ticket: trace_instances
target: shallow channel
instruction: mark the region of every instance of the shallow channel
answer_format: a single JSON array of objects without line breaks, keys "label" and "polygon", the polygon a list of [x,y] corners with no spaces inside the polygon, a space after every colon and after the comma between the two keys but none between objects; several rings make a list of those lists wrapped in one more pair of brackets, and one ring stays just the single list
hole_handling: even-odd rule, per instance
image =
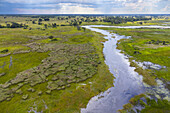
[{"label": "shallow channel", "polygon": [[153,90],[152,89],[152,88],[145,85],[142,80],[143,80],[142,76],[138,74],[138,73],[133,70],[136,68],[130,66],[127,56],[124,55],[120,53],[120,50],[117,50],[116,47],[117,41],[123,38],[130,38],[130,36],[126,36],[120,35],[114,33],[110,33],[109,31],[96,28],[94,27],[106,27],[125,28],[145,28],[143,27],[150,28],[160,28],[165,29],[170,27],[166,26],[165,28],[162,26],[123,26],[111,26],[95,25],[91,25],[89,26],[82,26],[84,27],[91,30],[102,34],[105,35],[104,39],[109,39],[102,44],[104,44],[103,53],[105,58],[105,62],[108,66],[110,71],[115,77],[113,84],[114,84],[114,87],[112,87],[106,91],[92,98],[91,99],[87,105],[87,107],[81,109],[81,113],[116,113],[117,109],[122,109],[124,104],[128,103],[131,98],[142,93],[144,93],[149,89]]}]

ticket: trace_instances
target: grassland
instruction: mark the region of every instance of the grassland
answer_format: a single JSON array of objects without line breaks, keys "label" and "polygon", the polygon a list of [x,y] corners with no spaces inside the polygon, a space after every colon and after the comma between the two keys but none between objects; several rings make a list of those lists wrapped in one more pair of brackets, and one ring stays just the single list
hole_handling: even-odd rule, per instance
[{"label": "grassland", "polygon": [[[103,49],[102,41],[105,41],[102,35],[92,32],[88,30],[77,30],[77,28],[72,26],[62,26],[55,28],[50,27],[44,30],[40,29],[42,28],[45,29],[43,25],[36,25],[29,22],[25,21],[26,18],[18,17],[10,17],[5,21],[16,22],[20,22],[26,24],[33,29],[13,28],[4,28],[0,29],[0,67],[1,65],[0,72],[1,76],[0,77],[0,112],[3,113],[7,112],[14,113],[25,113],[29,111],[34,109],[38,112],[43,111],[49,113],[66,113],[71,112],[78,113],[80,109],[85,107],[90,99],[101,92],[106,90],[112,86],[114,77],[109,71],[107,66],[105,65],[102,51]],[[1,18],[1,25],[6,23],[4,23]],[[52,39],[48,38],[53,35]],[[59,23],[61,21],[54,21]]]},{"label": "grassland", "polygon": [[[78,30],[77,27],[70,26],[70,22],[81,17],[70,18],[66,19],[50,18],[50,21],[42,21],[40,26],[38,23],[38,18],[10,16],[5,17],[0,15],[0,25],[12,24],[12,22],[22,23],[28,25],[28,28],[0,28],[0,113],[23,113],[34,110],[38,112],[42,111],[45,113],[76,113],[80,112],[80,108],[84,108],[92,97],[104,91],[113,86],[113,76],[108,69],[104,62],[103,51],[103,46],[101,42],[105,41],[102,35],[88,30]],[[154,78],[164,78],[165,80],[169,80],[169,71],[170,73],[169,64],[169,45],[163,45],[147,44],[145,43],[154,40],[169,41],[169,31],[161,29],[119,29],[105,28],[106,30],[110,30],[117,33],[132,36],[132,40],[122,40],[118,47],[120,49],[126,54],[133,56],[131,60],[135,59],[137,61],[150,61],[167,67],[166,70],[143,70],[131,62],[131,66],[137,67],[136,71],[145,76],[144,79],[148,84],[155,85]],[[139,26],[141,22],[145,25],[156,25],[159,19],[155,19],[150,21],[143,21],[129,22],[120,24],[112,24],[108,22],[84,22],[80,25],[118,25],[120,26],[135,25]],[[145,112],[161,104],[159,104],[154,106],[152,105],[146,107]],[[54,29],[51,25],[52,23],[56,23],[57,25]],[[125,105],[125,109],[130,107],[134,105]],[[143,54],[134,54],[134,51],[137,51]],[[47,24],[47,28],[45,28],[44,24]],[[161,21],[159,25],[164,24]],[[97,17],[97,19],[101,19],[101,17]],[[31,23],[35,20],[35,24]],[[65,16],[60,18],[66,18]],[[169,22],[169,19],[165,20]]]}]

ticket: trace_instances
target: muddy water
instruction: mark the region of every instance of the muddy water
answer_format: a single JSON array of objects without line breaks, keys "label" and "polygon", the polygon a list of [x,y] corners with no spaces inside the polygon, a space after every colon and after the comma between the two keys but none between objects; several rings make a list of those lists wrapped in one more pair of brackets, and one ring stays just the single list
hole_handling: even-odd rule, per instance
[{"label": "muddy water", "polygon": [[[110,72],[116,77],[116,78],[113,83],[114,83],[114,87],[112,87],[106,91],[92,98],[91,99],[88,104],[86,108],[81,108],[81,113],[116,113],[117,109],[122,109],[124,104],[128,103],[130,99],[136,95],[143,93],[144,93],[150,89],[152,90],[152,88],[148,86],[146,88],[146,86],[142,81],[142,76],[138,75],[134,70],[136,68],[128,66],[130,65],[130,64],[127,58],[127,57],[120,53],[120,51],[116,49],[116,47],[117,41],[123,38],[130,38],[130,37],[118,35],[118,34],[111,33],[105,30],[103,30],[93,27],[106,27],[125,28],[143,28],[143,27],[135,26],[119,27],[121,26],[108,26],[96,25],[93,25],[89,26],[82,26],[93,31],[98,32],[104,35],[105,35],[104,39],[108,39],[108,41],[104,42],[104,47],[103,51],[105,58],[105,62],[109,67]],[[162,27],[157,26],[157,27],[153,26],[155,27],[150,27],[152,28],[164,28],[161,26]],[[148,28],[151,28],[148,26],[144,26]]]}]

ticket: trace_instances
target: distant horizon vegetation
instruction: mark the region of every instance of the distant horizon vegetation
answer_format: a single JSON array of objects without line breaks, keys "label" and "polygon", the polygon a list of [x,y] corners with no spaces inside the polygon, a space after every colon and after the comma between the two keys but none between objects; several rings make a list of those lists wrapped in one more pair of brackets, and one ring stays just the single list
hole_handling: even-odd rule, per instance
[{"label": "distant horizon vegetation", "polygon": [[92,15],[99,16],[119,16],[117,15],[124,16],[170,16],[170,14],[4,14],[0,14],[0,16],[5,16],[6,15],[6,16],[21,15],[47,15],[62,16],[68,16],[70,15],[75,16],[73,15],[78,16],[94,16]]}]

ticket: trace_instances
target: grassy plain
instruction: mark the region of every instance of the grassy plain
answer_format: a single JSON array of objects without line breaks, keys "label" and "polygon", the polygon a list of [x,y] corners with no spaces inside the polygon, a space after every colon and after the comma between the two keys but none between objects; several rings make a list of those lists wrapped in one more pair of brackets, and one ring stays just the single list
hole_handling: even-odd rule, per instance
[{"label": "grassy plain", "polygon": [[[44,30],[36,28],[44,28],[44,26],[42,25],[33,24],[30,22],[25,21],[25,19],[29,20],[31,18],[13,17],[9,17],[4,21],[13,22],[19,22],[27,24],[31,29],[16,28],[12,29],[8,28],[4,28],[0,29],[0,51],[9,50],[5,53],[0,53],[0,55],[9,54],[0,58],[0,73],[4,73],[6,75],[0,76],[1,92],[0,112],[3,113],[7,112],[14,113],[25,113],[32,109],[31,106],[39,112],[42,111],[45,113],[68,113],[72,112],[77,113],[81,110],[79,109],[85,107],[90,99],[101,92],[106,90],[112,86],[113,86],[113,75],[109,72],[108,68],[104,62],[102,41],[105,41],[102,35],[88,30],[85,31],[81,30],[77,30],[77,28],[72,26],[62,26],[55,28],[49,28]],[[56,73],[53,71],[48,73],[52,73],[44,78],[43,80],[32,86],[32,81],[40,80],[37,78],[30,78],[28,77],[23,80],[19,77],[26,77],[23,75],[19,76],[18,73],[24,73],[28,72],[32,69],[40,67],[45,59],[51,59],[50,64],[53,60],[57,60],[57,54],[59,55],[58,59],[63,59],[66,57],[68,57],[70,64],[65,68],[66,64],[62,64],[59,68],[54,68],[54,70],[62,70],[61,72],[64,73],[67,71],[71,74],[72,70],[73,69],[69,70],[70,68],[78,68],[71,59],[75,57],[81,61],[79,69],[82,65],[85,67],[92,66],[93,70],[89,70],[88,74],[82,78],[82,80],[76,77],[74,82],[67,84],[68,88],[64,86],[61,88],[52,83],[58,75],[59,71]],[[48,36],[52,36],[57,40],[52,41]],[[7,97],[3,97],[4,92],[9,94]],[[58,89],[52,90],[49,89],[57,86]],[[69,76],[72,77],[80,75],[78,74],[74,74]],[[79,54],[69,53],[73,50]],[[6,23],[4,23],[1,18],[1,25]],[[89,64],[89,59],[93,64],[93,65]],[[62,22],[53,20],[57,23],[61,23]],[[51,66],[47,68],[51,71]],[[55,59],[49,55],[56,57]],[[17,91],[13,91],[16,87]],[[69,47],[73,48],[71,51]],[[12,81],[17,82],[13,84]],[[39,77],[36,74],[35,77]],[[88,47],[90,49],[85,49]],[[98,57],[93,56],[97,55]],[[98,63],[96,67],[96,63]],[[65,78],[61,78],[62,80]],[[85,77],[90,76],[87,78]]]},{"label": "grassy plain", "polygon": [[[55,18],[50,18],[50,21],[41,21],[42,25],[38,25],[38,18],[8,16],[4,20],[4,16],[0,16],[0,25],[10,24],[14,22],[20,23],[28,25],[28,29],[18,28],[1,28],[0,31],[0,98],[0,113],[25,113],[34,108],[38,112],[42,111],[45,113],[76,113],[80,112],[80,108],[84,108],[92,97],[113,86],[113,76],[108,69],[104,62],[103,50],[103,46],[101,42],[105,41],[102,35],[88,30],[77,30],[77,28],[72,26],[60,26],[62,25],[69,25],[69,22],[74,20],[76,18],[68,18],[68,20],[63,20]],[[137,68],[139,73],[145,76],[146,82],[152,85],[155,84],[153,78],[159,77],[169,81],[169,71],[170,73],[169,64],[169,45],[155,45],[153,44],[149,45],[144,43],[153,39],[156,40],[160,40],[169,41],[169,30],[157,29],[119,29],[105,28],[106,30],[110,30],[120,34],[132,36],[132,40],[122,40],[118,47],[120,49],[126,54],[132,55],[136,61],[150,61],[167,67],[166,70],[155,71],[149,70],[141,70],[141,68]],[[110,25],[129,26],[133,25],[140,26],[139,22],[130,22],[119,24],[113,24],[106,22],[84,22],[80,25]],[[157,25],[157,19],[145,22],[143,20],[143,25]],[[55,23],[59,26],[52,28],[49,24]],[[136,49],[143,54],[133,54]],[[153,109],[153,107],[148,106],[146,110]],[[44,26],[44,23],[48,25],[47,30]],[[66,77],[70,78],[69,84]],[[82,71],[87,74],[83,76]],[[88,70],[89,71],[84,71],[84,67]],[[53,35],[53,39],[48,38]],[[161,21],[159,25],[164,24]],[[53,65],[56,62],[60,64]],[[34,20],[36,24],[32,24]],[[48,71],[44,71],[46,67]],[[47,73],[47,77],[43,75]],[[34,71],[35,68],[39,71]],[[96,18],[100,20],[100,17]],[[132,63],[131,66],[135,66]],[[19,73],[24,73],[23,75]],[[33,75],[35,76],[28,76]]]}]

